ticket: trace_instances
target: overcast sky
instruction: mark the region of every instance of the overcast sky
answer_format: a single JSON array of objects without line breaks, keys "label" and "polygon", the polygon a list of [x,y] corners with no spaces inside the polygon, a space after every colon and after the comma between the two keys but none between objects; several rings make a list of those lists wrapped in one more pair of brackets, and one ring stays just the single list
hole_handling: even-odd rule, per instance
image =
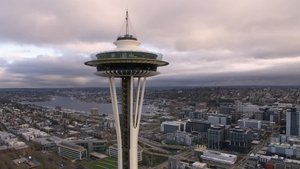
[{"label": "overcast sky", "polygon": [[161,75],[150,78],[148,85],[153,86],[219,86],[226,85],[300,85],[300,0],[164,0],[106,0],[0,0],[0,87],[79,87],[94,86],[107,87],[107,79],[93,75],[96,70],[83,64],[86,61],[90,60],[90,54],[115,48],[113,43],[119,35],[123,34],[122,29],[126,9],[129,9],[130,20],[135,34],[142,43],[143,47],[151,51],[162,53],[166,61],[170,62],[169,66],[159,68]]}]

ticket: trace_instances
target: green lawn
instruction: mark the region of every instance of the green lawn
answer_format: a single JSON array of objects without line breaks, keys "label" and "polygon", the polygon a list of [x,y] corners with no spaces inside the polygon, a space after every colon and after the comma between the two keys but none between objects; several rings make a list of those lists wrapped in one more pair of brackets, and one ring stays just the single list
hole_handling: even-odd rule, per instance
[{"label": "green lawn", "polygon": [[100,160],[95,160],[87,162],[87,163],[84,165],[90,169],[117,169],[118,164],[117,163],[117,159],[112,157],[108,157]]}]

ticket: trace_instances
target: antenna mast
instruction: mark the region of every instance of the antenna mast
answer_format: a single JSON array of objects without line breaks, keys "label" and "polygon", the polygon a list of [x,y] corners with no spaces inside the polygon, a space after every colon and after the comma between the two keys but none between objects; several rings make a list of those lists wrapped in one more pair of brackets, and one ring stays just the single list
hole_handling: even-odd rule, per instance
[{"label": "antenna mast", "polygon": [[128,20],[128,10],[126,10],[126,19],[125,17],[126,21],[126,35],[129,35],[129,31]]}]

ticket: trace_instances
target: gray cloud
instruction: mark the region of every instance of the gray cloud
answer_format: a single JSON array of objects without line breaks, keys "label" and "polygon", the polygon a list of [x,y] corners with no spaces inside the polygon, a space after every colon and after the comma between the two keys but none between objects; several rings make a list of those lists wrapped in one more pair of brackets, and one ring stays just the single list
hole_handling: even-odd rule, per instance
[{"label": "gray cloud", "polygon": [[106,83],[104,79],[91,75],[96,70],[83,65],[83,61],[90,60],[84,56],[104,49],[117,37],[123,21],[125,9],[129,8],[131,21],[135,33],[141,41],[147,46],[155,47],[157,51],[162,52],[171,65],[158,69],[163,73],[158,77],[151,78],[150,85],[162,85],[166,84],[183,85],[218,85],[239,84],[243,85],[268,84],[280,85],[285,84],[300,84],[298,70],[300,52],[299,48],[300,44],[300,13],[299,9],[300,1],[296,0],[268,0],[264,1],[256,0],[237,1],[233,0],[219,0],[201,1],[197,0],[181,1],[166,0],[162,1],[143,1],[135,0],[128,2],[119,0],[105,1],[89,0],[85,1],[77,0],[54,0],[50,1],[42,0],[38,1],[32,0],[21,1],[15,0],[6,1],[0,0],[0,43],[8,43],[32,45],[42,48],[53,48],[62,53],[59,57],[46,53],[28,58],[18,59],[10,63],[6,57],[0,55],[0,80],[3,81],[2,86],[65,86],[93,86]]},{"label": "gray cloud", "polygon": [[248,72],[246,73],[234,73],[230,74],[226,73],[221,74],[199,75],[184,76],[178,77],[180,76],[174,77],[168,77],[153,79],[148,84],[151,86],[165,86],[166,83],[169,86],[240,86],[238,85],[248,86],[255,85],[253,86],[269,85],[273,86],[282,85],[282,86],[287,85],[300,85],[300,74],[266,74],[259,75],[252,72]]},{"label": "gray cloud", "polygon": [[4,67],[7,63],[8,62],[4,59],[0,58],[0,69],[3,65]]},{"label": "gray cloud", "polygon": [[23,59],[4,66],[5,73],[9,75],[14,75],[0,79],[6,83],[0,85],[4,88],[6,84],[12,84],[16,83],[16,86],[29,87],[53,87],[92,86],[103,85],[106,83],[106,79],[100,78],[92,74],[97,70],[88,67],[83,64],[87,59],[81,56],[75,55],[71,58],[66,56],[57,57],[45,56],[39,56],[35,58]]},{"label": "gray cloud", "polygon": [[37,44],[44,43],[63,43],[71,41],[95,41],[108,39],[114,32],[106,28],[116,26],[120,23],[110,21],[114,17],[104,17],[109,10],[105,8],[112,6],[109,3],[105,4],[102,2],[92,0],[84,1],[77,0],[71,1],[67,0],[63,1],[56,0],[52,1],[44,1],[46,0],[38,1],[30,0],[21,2],[16,0],[8,1],[1,2],[1,8],[0,21],[1,25],[0,32],[0,39],[8,41],[14,41],[22,43],[33,43]]},{"label": "gray cloud", "polygon": [[77,55],[71,57],[64,56],[64,57],[42,56],[38,56],[35,58],[31,58],[18,61],[15,62],[7,66],[7,71],[11,73],[22,74],[31,75],[29,76],[42,75],[62,75],[66,76],[70,75],[75,76],[89,75],[91,72],[89,68],[83,64],[85,60],[82,56],[75,56]]}]

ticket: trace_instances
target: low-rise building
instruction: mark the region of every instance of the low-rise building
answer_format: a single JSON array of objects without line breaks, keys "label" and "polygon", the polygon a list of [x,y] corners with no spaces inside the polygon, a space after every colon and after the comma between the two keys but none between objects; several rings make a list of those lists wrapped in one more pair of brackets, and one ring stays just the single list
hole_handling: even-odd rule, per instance
[{"label": "low-rise building", "polygon": [[88,154],[92,152],[105,153],[107,148],[107,140],[101,140],[93,138],[87,138],[85,139],[81,139],[72,141],[74,142],[74,143],[83,147],[86,149],[87,149]]},{"label": "low-rise building", "polygon": [[208,122],[212,125],[226,125],[230,124],[231,120],[229,116],[228,115],[218,114],[212,114],[214,115],[209,115],[208,118]]},{"label": "low-rise building", "polygon": [[170,156],[168,159],[168,167],[166,168],[171,169],[210,169],[206,166],[208,165],[205,163],[200,162],[196,161],[197,162],[190,161],[180,160],[182,159],[175,157],[177,156]]},{"label": "low-rise building", "polygon": [[31,140],[35,143],[39,146],[40,146],[40,149],[50,151],[48,150],[52,151],[56,151],[57,149],[56,143],[50,138],[37,138],[33,140]]},{"label": "low-rise building", "polygon": [[271,142],[268,146],[267,153],[269,155],[278,155],[282,157],[286,157],[294,159],[300,159],[300,142],[299,137],[290,136],[282,135],[279,135],[271,137]]},{"label": "low-rise building", "polygon": [[242,128],[246,128],[257,129],[261,129],[262,125],[261,120],[251,119],[245,118],[247,119],[242,119],[238,120],[238,125]]},{"label": "low-rise building", "polygon": [[26,143],[23,142],[18,140],[18,139],[14,134],[6,132],[0,131],[0,143],[5,145],[6,146],[2,147],[3,150],[8,149],[25,149],[29,147]]},{"label": "low-rise building", "polygon": [[205,144],[206,146],[208,139],[208,134],[207,132],[210,127],[210,123],[208,121],[200,120],[191,120],[187,122],[186,127],[186,132],[194,134],[193,135],[193,142],[197,144]]},{"label": "low-rise building", "polygon": [[207,165],[208,164],[199,162],[195,162],[192,164],[192,168],[190,169],[208,169]]},{"label": "low-rise building", "polygon": [[176,132],[172,133],[167,133],[166,136],[165,142],[168,144],[174,144],[178,145],[191,146],[192,144],[192,135],[188,133],[182,132]]},{"label": "low-rise building", "polygon": [[287,159],[283,157],[280,157],[276,155],[274,156],[268,156],[264,155],[252,154],[246,164],[247,169],[259,169],[263,168],[272,169],[299,169],[300,167],[300,161],[298,160]]},{"label": "low-rise building", "polygon": [[237,156],[232,154],[223,153],[216,151],[207,150],[203,152],[203,155],[201,155],[202,160],[205,162],[218,165],[224,165],[224,167],[228,167],[234,165],[237,159]]},{"label": "low-rise building", "polygon": [[31,158],[32,157],[28,158],[23,157],[16,159],[12,160],[15,165],[19,168],[30,168],[30,169],[39,167],[40,166],[40,162],[36,160]]},{"label": "low-rise building", "polygon": [[186,130],[186,122],[182,121],[165,121],[161,123],[161,132],[166,133],[174,132],[179,131],[181,131],[182,132]]},{"label": "low-rise building", "polygon": [[33,128],[28,128],[26,129],[18,131],[20,132],[22,137],[28,141],[32,140],[36,138],[46,137],[49,136],[48,134],[40,130]]},{"label": "low-rise building", "polygon": [[57,145],[58,149],[58,154],[63,157],[73,160],[82,160],[82,159],[87,157],[87,151],[84,147],[77,145],[76,145],[72,143],[63,142]]},{"label": "low-rise building", "polygon": [[272,143],[268,145],[268,147],[267,154],[272,155],[278,155],[284,157],[286,157],[294,159],[300,159],[300,145],[293,145],[282,143],[283,144],[277,143]]},{"label": "low-rise building", "polygon": [[174,156],[170,156],[168,159],[168,167],[166,168],[171,169],[184,169],[188,168],[189,169],[191,168],[188,162],[182,161],[179,159],[178,159]]},{"label": "low-rise building", "polygon": [[210,125],[210,122],[202,120],[191,120],[187,122],[186,125],[186,132],[192,133],[196,133],[207,132],[207,131],[210,127],[211,123]]}]

